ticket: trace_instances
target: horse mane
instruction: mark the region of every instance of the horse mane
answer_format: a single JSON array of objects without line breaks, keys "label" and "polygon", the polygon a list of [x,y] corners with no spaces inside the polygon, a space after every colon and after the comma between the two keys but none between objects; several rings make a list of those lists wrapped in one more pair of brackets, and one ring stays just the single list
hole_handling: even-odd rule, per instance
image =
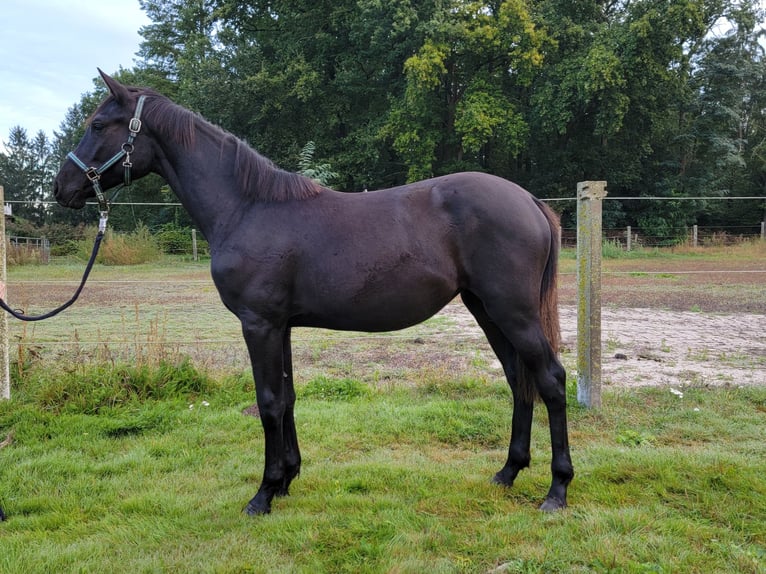
[{"label": "horse mane", "polygon": [[318,183],[302,175],[280,169],[269,159],[261,155],[239,138],[206,120],[201,116],[173,102],[167,98],[151,90],[142,90],[147,99],[143,117],[151,129],[191,151],[195,149],[198,143],[197,133],[207,132],[220,141],[219,157],[223,159],[228,149],[233,148],[232,160],[243,194],[257,201],[264,202],[280,202],[306,199],[318,195],[323,189]]}]

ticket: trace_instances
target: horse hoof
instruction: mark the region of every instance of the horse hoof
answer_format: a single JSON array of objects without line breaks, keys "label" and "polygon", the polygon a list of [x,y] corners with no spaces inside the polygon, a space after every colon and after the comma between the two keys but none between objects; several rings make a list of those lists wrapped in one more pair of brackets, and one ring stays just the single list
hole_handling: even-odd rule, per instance
[{"label": "horse hoof", "polygon": [[269,514],[271,511],[270,505],[266,506],[255,504],[251,501],[245,508],[243,512],[250,516],[257,516]]},{"label": "horse hoof", "polygon": [[494,484],[502,486],[509,488],[513,486],[515,478],[515,476],[511,477],[501,471],[494,475],[491,481]]},{"label": "horse hoof", "polygon": [[553,497],[546,498],[546,499],[540,507],[541,511],[550,513],[555,512],[562,510],[567,507],[566,502]]}]

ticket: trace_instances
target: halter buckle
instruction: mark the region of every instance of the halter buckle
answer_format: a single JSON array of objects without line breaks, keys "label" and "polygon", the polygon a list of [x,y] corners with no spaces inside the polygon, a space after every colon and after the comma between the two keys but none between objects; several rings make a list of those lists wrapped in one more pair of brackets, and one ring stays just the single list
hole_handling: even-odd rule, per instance
[{"label": "halter buckle", "polygon": [[84,172],[87,178],[92,182],[96,182],[100,179],[101,175],[97,168],[92,167],[88,167]]},{"label": "halter buckle", "polygon": [[141,131],[142,124],[141,120],[136,117],[134,117],[130,120],[129,125],[129,131],[135,134],[136,134]]},{"label": "halter buckle", "polygon": [[99,225],[98,226],[99,233],[103,234],[106,230],[109,214],[109,210],[101,210],[100,213]]}]

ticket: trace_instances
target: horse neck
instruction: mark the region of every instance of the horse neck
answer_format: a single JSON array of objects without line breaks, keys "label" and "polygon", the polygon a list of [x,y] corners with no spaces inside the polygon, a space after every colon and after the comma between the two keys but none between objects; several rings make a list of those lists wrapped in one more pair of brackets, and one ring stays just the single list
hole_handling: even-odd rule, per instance
[{"label": "horse neck", "polygon": [[228,137],[203,127],[196,130],[194,146],[187,146],[176,143],[157,143],[161,149],[155,171],[166,180],[191,217],[210,243],[214,242],[217,235],[226,229],[226,224],[243,212],[242,205],[245,200],[240,191],[231,150],[226,148],[235,144]]}]

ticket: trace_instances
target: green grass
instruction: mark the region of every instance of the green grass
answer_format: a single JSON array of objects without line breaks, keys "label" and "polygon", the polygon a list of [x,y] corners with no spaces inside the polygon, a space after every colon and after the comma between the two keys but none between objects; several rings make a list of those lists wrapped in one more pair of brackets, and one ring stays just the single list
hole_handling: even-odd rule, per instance
[{"label": "green grass", "polygon": [[[125,400],[92,408],[95,399],[83,399],[82,382],[57,383],[53,372],[48,383],[59,388],[55,406],[41,397],[42,376],[17,384],[12,401],[0,403],[0,439],[13,432],[13,443],[0,451],[0,499],[11,519],[0,525],[0,572],[486,572],[503,564],[508,572],[762,572],[766,557],[766,448],[763,437],[766,409],[766,388],[722,389],[685,388],[682,399],[664,389],[606,392],[602,411],[587,411],[570,401],[570,432],[577,475],[570,489],[570,509],[550,516],[536,510],[549,485],[549,442],[544,409],[537,408],[533,439],[533,463],[509,490],[488,482],[504,461],[511,410],[510,396],[502,381],[440,378],[432,372],[424,383],[407,388],[373,388],[352,379],[320,377],[300,385],[296,419],[304,457],[303,474],[293,485],[291,497],[275,500],[272,516],[249,518],[240,511],[256,490],[262,468],[262,434],[259,421],[241,413],[252,401],[249,376],[203,381],[182,388],[169,377],[155,376],[153,384],[137,385]],[[114,384],[105,373],[81,373],[92,384]]]}]

